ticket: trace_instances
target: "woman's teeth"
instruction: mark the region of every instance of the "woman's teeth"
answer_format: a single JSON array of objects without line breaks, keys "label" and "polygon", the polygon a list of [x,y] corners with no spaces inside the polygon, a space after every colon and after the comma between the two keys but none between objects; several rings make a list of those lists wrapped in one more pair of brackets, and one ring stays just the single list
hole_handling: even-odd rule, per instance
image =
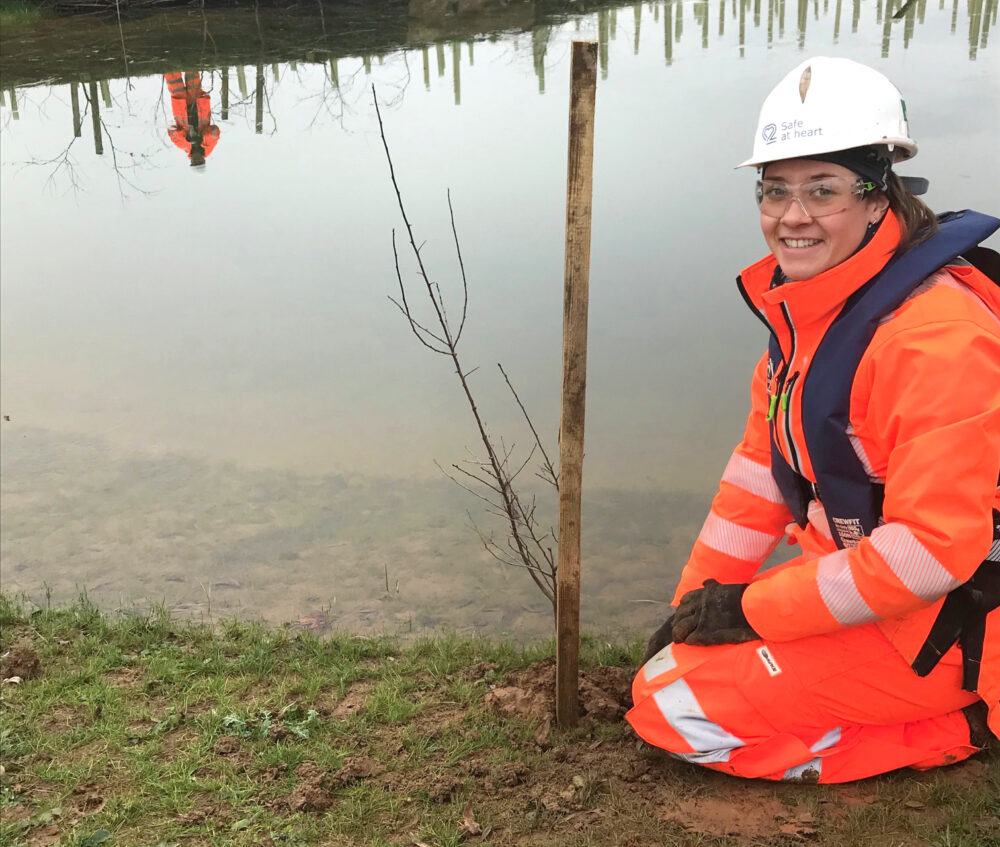
[{"label": "woman's teeth", "polygon": [[801,248],[810,247],[820,243],[820,240],[814,239],[783,239],[783,243],[788,247],[793,248]]}]

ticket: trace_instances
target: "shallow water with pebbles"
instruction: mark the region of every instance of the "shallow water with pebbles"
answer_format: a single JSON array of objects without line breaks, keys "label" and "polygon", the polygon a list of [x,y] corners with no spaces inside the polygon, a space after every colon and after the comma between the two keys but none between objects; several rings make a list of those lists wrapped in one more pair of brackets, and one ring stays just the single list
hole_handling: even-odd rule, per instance
[{"label": "shallow water with pebbles", "polygon": [[[903,89],[921,153],[905,173],[930,178],[933,207],[995,209],[998,161],[990,155],[1000,130],[991,30],[997,0],[957,5],[857,1],[850,5],[727,2],[573,3],[448,4],[415,0],[299,9],[177,10],[116,20],[90,16],[2,32],[0,48],[0,376],[2,380],[0,565],[4,590],[41,603],[85,591],[103,607],[130,609],[162,604],[178,615],[216,619],[236,613],[315,630],[418,633],[443,628],[527,638],[551,633],[551,609],[526,573],[496,563],[469,522],[503,541],[503,524],[433,467],[476,459],[476,434],[450,364],[421,347],[387,298],[398,294],[390,234],[400,223],[371,100],[374,83],[401,187],[424,259],[456,319],[461,295],[445,191],[450,188],[471,297],[461,353],[489,431],[524,462],[532,438],[493,363],[502,361],[553,455],[558,427],[569,43],[580,36],[599,40],[583,540],[583,623],[592,631],[644,633],[658,624],[746,413],[748,377],[766,339],[731,284],[736,271],[764,253],[752,197],[754,173],[728,167],[746,156],[760,100],[781,74],[811,53],[833,53],[872,64]],[[182,73],[218,134],[203,168],[192,167],[169,91]],[[552,522],[552,494],[533,478],[535,456],[521,475]],[[420,321],[432,319],[416,289],[410,297]],[[403,282],[415,280],[414,262],[402,256]]]}]

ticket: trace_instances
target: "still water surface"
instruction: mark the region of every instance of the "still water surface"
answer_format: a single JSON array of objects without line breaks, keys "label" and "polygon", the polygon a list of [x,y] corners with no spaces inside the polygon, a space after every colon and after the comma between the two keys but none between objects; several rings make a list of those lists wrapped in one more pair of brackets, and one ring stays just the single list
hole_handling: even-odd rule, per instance
[{"label": "still water surface", "polygon": [[[920,156],[902,172],[930,178],[932,207],[997,209],[1000,73],[990,34],[997,2],[766,2],[699,2],[602,5],[588,13],[523,2],[488,15],[434,17],[419,4],[369,5],[370,20],[341,25],[329,6],[287,25],[233,11],[206,16],[182,11],[114,25],[67,21],[3,37],[0,126],[2,322],[2,569],[4,591],[66,598],[85,588],[104,607],[143,607],[160,601],[182,615],[257,615],[277,623],[301,618],[359,631],[418,631],[432,626],[527,636],[548,631],[546,604],[525,574],[498,566],[482,548],[465,512],[487,531],[492,519],[436,468],[479,454],[475,430],[448,362],[420,347],[387,297],[396,293],[390,231],[400,224],[371,101],[374,84],[403,194],[432,275],[456,309],[460,292],[445,191],[450,189],[471,291],[463,357],[491,430],[524,457],[530,438],[494,364],[502,361],[553,452],[558,415],[569,44],[576,37],[600,39],[592,255],[584,548],[583,624],[600,631],[643,631],[658,622],[746,414],[748,374],[766,339],[735,291],[734,274],[764,253],[752,197],[753,173],[731,168],[748,154],[760,101],[781,75],[809,54],[846,55],[886,72],[905,94]],[[202,91],[205,167],[192,167],[169,91],[183,76]],[[371,52],[346,37],[374,32]],[[412,263],[404,257],[404,279],[417,282]]]}]

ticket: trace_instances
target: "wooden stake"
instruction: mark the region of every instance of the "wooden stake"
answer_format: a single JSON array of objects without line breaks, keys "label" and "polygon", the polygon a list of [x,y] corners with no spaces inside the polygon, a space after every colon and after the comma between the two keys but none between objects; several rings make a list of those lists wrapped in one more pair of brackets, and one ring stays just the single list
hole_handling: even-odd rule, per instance
[{"label": "wooden stake", "polygon": [[79,84],[73,81],[70,85],[71,102],[73,119],[73,128],[74,138],[78,138],[82,136],[82,122],[79,97]]},{"label": "wooden stake", "polygon": [[556,713],[558,725],[564,728],[576,726],[578,719],[578,680],[580,581],[580,519],[585,410],[586,368],[595,101],[598,47],[595,41],[573,41],[572,53],[569,129],[563,341],[562,404],[560,431],[559,508],[559,534],[557,588],[557,640]]},{"label": "wooden stake", "polygon": [[92,118],[92,124],[94,136],[95,153],[98,155],[103,155],[103,144],[102,131],[100,117],[100,105],[98,101],[98,89],[96,81],[90,81],[89,86],[90,106]]},{"label": "wooden stake", "polygon": [[263,65],[259,63],[256,67],[255,111],[255,134],[262,134],[263,128],[264,86],[264,78]]}]

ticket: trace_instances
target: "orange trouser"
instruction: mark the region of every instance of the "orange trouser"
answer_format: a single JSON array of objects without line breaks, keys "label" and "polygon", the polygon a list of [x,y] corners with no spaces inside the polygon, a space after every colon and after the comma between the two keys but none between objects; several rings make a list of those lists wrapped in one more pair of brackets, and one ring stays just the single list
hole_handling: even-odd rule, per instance
[{"label": "orange trouser", "polygon": [[856,780],[908,766],[924,769],[960,761],[976,752],[962,709],[979,698],[961,689],[961,653],[954,647],[927,678],[918,677],[875,624],[779,643],[758,641],[710,647],[671,644],[643,666],[633,682],[633,702],[627,719],[644,740],[688,761],[745,778],[832,783]]}]

